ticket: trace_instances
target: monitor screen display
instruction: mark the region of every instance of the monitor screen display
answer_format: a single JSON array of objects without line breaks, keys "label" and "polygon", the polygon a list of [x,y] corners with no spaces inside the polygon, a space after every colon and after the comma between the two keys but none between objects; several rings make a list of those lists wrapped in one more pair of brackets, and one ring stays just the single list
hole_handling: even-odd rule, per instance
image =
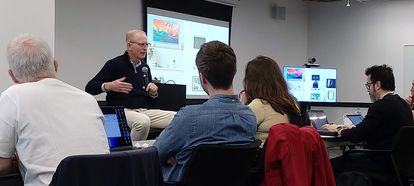
[{"label": "monitor screen display", "polygon": [[305,102],[336,102],[337,97],[336,82],[336,69],[332,68],[315,68],[297,67],[287,66],[283,68],[283,73],[284,77],[287,82],[289,89],[290,93],[297,98],[298,101]]},{"label": "monitor screen display", "polygon": [[227,44],[229,43],[230,33],[229,22],[202,17],[181,13],[164,10],[150,7],[147,7],[147,28],[148,42],[152,44],[147,49],[147,63],[151,69],[152,77],[158,79],[162,83],[171,81],[177,84],[181,84],[186,85],[186,92],[187,98],[207,98],[206,94],[203,90],[200,83],[198,70],[195,64],[195,57],[202,44],[213,40],[217,40]]}]

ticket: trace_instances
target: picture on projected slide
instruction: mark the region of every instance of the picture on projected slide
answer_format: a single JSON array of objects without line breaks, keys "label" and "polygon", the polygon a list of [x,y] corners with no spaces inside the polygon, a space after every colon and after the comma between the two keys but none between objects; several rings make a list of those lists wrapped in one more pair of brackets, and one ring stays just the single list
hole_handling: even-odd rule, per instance
[{"label": "picture on projected slide", "polygon": [[159,42],[178,45],[179,43],[179,24],[176,22],[167,21],[167,20],[154,19],[153,22],[153,41],[155,42]]},{"label": "picture on projected slide", "polygon": [[200,49],[202,44],[204,44],[206,42],[206,38],[202,37],[200,37],[194,36],[194,43],[193,48],[196,49]]},{"label": "picture on projected slide", "polygon": [[192,79],[193,79],[192,84],[192,90],[195,91],[203,91],[203,89],[202,89],[200,81],[199,76],[193,76]]}]

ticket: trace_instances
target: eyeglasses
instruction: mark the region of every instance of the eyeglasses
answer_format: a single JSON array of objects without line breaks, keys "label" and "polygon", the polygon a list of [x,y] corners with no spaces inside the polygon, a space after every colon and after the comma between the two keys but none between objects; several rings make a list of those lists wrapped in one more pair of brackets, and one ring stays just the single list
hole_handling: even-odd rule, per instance
[{"label": "eyeglasses", "polygon": [[129,43],[137,44],[138,46],[142,47],[146,47],[151,46],[151,43],[138,43],[140,42],[129,41]]},{"label": "eyeglasses", "polygon": [[371,84],[375,84],[375,82],[369,82],[365,83],[366,90],[367,89],[369,89]]}]

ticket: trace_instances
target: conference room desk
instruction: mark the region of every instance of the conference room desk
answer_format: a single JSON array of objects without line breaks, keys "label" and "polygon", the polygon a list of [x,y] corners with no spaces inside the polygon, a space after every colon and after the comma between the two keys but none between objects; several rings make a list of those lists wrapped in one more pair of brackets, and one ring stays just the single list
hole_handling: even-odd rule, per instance
[{"label": "conference room desk", "polygon": [[[322,138],[330,158],[334,158],[342,155],[347,149],[347,147],[354,147],[359,148],[360,144],[356,144],[349,141],[345,141],[343,138],[331,136],[321,136]],[[146,148],[154,145],[155,140],[142,140],[140,141],[134,141],[133,143],[136,148]]]},{"label": "conference room desk", "polygon": [[349,148],[360,148],[359,146],[362,144],[358,143],[353,143],[349,141],[347,141],[340,137],[332,136],[325,136],[321,135],[322,138],[328,153],[330,159],[340,156],[347,150],[347,146]]},{"label": "conference room desk", "polygon": [[134,141],[131,143],[135,146],[133,147],[140,148],[145,148],[153,146],[154,142],[155,144],[155,139],[151,139],[153,140],[146,140]]}]

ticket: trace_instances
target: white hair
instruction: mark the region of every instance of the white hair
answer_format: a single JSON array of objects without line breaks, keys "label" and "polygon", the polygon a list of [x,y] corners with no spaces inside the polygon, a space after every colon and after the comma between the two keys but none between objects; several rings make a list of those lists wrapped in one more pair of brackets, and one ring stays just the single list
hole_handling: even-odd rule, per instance
[{"label": "white hair", "polygon": [[136,29],[135,29],[128,31],[126,34],[126,41],[127,43],[131,41],[133,37],[134,39],[135,35],[140,34],[146,36],[146,33],[144,31]]},{"label": "white hair", "polygon": [[8,45],[7,50],[7,54],[8,64],[16,79],[22,83],[27,82],[35,81],[36,79],[50,77],[56,77],[56,73],[53,62],[53,59],[50,48],[47,43],[43,40],[37,37],[27,34],[22,34],[11,41]]}]

